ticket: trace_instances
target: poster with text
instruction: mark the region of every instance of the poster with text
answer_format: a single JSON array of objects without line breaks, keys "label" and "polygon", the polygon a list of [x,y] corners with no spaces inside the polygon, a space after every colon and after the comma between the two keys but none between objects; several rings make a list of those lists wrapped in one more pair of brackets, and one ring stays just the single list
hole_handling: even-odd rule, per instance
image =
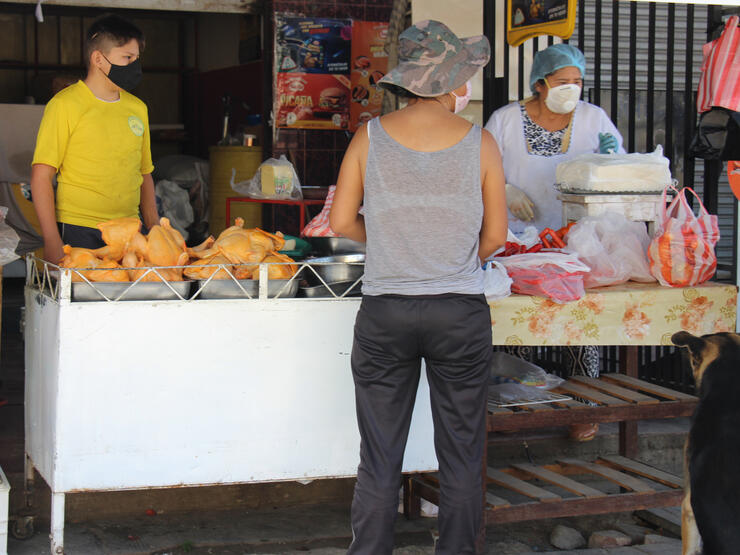
[{"label": "poster with text", "polygon": [[278,73],[277,78],[275,103],[276,127],[284,128],[347,130],[349,127],[349,104],[350,82],[347,76],[343,75],[300,73]]},{"label": "poster with text", "polygon": [[350,76],[351,83],[350,130],[355,131],[357,127],[375,117],[380,115],[382,105],[383,89],[377,86],[377,81],[384,76],[388,68],[388,58],[384,45],[388,29],[388,22],[380,22],[355,21],[352,30],[351,58],[352,68]]},{"label": "poster with text", "polygon": [[312,18],[298,17],[276,14],[276,70],[281,73],[298,73],[349,74],[350,66],[352,27],[352,19]]}]

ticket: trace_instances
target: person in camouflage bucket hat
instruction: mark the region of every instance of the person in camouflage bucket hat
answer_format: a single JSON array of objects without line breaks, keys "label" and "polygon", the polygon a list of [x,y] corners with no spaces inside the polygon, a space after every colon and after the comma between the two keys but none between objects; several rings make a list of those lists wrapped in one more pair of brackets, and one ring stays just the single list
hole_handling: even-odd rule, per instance
[{"label": "person in camouflage bucket hat", "polygon": [[417,23],[402,32],[399,38],[399,64],[377,83],[393,93],[408,97],[404,90],[420,97],[434,97],[450,93],[468,82],[490,59],[490,43],[484,35],[459,39],[444,23],[434,20],[426,20]]},{"label": "person in camouflage bucket hat", "polygon": [[[490,307],[486,301],[482,263],[506,242],[507,232],[505,181],[500,152],[492,135],[461,115],[472,94],[471,78],[489,60],[489,46],[485,37],[459,39],[443,23],[425,20],[400,34],[400,65],[379,81],[382,86],[398,90],[408,101],[404,107],[371,119],[360,126],[349,144],[340,168],[329,219],[333,233],[366,244],[361,305],[355,320],[350,365],[355,386],[356,417],[360,441],[360,458],[351,509],[352,542],[346,555],[392,555],[399,489],[407,443],[412,465],[433,447],[439,466],[439,492],[436,555],[473,555],[483,517],[481,468],[486,447],[486,405],[492,350]],[[426,362],[429,407],[433,418],[422,417],[409,440],[411,422],[418,391],[422,362]]]}]

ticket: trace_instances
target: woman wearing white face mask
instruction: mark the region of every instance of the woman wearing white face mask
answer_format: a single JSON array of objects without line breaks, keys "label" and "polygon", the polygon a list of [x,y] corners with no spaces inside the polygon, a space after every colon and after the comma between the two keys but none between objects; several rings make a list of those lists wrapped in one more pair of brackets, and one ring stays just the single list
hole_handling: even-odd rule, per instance
[{"label": "woman wearing white face mask", "polygon": [[[494,136],[501,150],[506,181],[506,199],[509,212],[509,228],[518,233],[529,225],[534,225],[540,232],[545,228],[557,229],[562,226],[562,205],[554,188],[556,167],[559,163],[584,153],[623,153],[622,137],[605,112],[599,107],[580,100],[585,72],[585,58],[581,51],[571,45],[557,44],[537,53],[534,58],[530,79],[530,88],[536,93],[530,98],[510,104],[496,111],[485,126]],[[599,374],[599,354],[596,346],[566,347],[566,359],[570,359],[568,373],[583,373],[596,378]],[[570,429],[571,438],[580,441],[588,441],[594,438],[598,429],[596,424],[573,424]]]},{"label": "woman wearing white face mask", "polygon": [[580,100],[585,72],[585,58],[578,48],[564,44],[557,44],[535,54],[530,79],[530,88],[536,93],[528,99],[510,104],[494,112],[485,127],[492,133],[500,147],[505,170],[507,205],[510,213],[509,226],[514,232],[519,232],[529,225],[534,225],[540,231],[545,228],[559,229],[562,225],[562,207],[554,187],[556,166],[560,163],[582,153],[623,153],[622,137],[607,115],[601,108]]}]

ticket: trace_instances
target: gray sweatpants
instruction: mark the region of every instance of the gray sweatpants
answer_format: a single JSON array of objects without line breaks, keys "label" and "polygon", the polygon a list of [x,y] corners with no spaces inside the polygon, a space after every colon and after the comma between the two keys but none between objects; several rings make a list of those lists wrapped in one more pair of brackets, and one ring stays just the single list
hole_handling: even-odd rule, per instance
[{"label": "gray sweatpants", "polygon": [[397,511],[402,462],[419,381],[421,360],[425,360],[429,385],[434,429],[434,443],[438,460],[441,498],[438,523],[440,536],[435,553],[449,555],[473,554],[482,516],[483,498],[481,475],[486,433],[486,403],[492,345],[490,311],[483,295],[445,295],[418,297],[385,295],[364,297],[356,320],[351,361],[355,387],[357,416],[361,440],[361,456],[351,515],[353,541],[347,553],[361,555],[392,554],[394,523]]}]

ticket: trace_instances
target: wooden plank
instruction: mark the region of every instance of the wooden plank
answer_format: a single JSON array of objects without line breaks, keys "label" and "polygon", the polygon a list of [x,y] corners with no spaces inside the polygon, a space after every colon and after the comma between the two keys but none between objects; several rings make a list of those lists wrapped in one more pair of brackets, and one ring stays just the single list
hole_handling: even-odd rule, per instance
[{"label": "wooden plank", "polygon": [[536,412],[520,411],[504,417],[493,416],[489,414],[487,422],[489,432],[509,431],[564,426],[576,423],[589,422],[599,423],[608,422],[619,422],[649,419],[672,418],[684,416],[690,416],[694,413],[697,403],[696,398],[689,401],[668,401],[646,405],[627,404],[619,406],[594,406],[582,405],[583,409],[563,410]]},{"label": "wooden plank", "polygon": [[583,497],[590,498],[603,497],[607,495],[606,493],[590,487],[545,468],[536,466],[528,463],[512,464],[512,467],[529,474],[539,479],[550,483],[570,492]]},{"label": "wooden plank", "polygon": [[519,407],[530,412],[535,412],[550,411],[555,410],[551,403],[537,403],[539,404],[525,405]]},{"label": "wooden plank", "polygon": [[485,510],[486,525],[490,525],[539,519],[602,514],[631,511],[659,507],[669,507],[681,503],[683,492],[679,490],[667,490],[658,492],[640,494],[632,493],[622,493],[599,498],[576,498],[564,499],[560,502],[554,503],[524,503],[497,510]]},{"label": "wooden plank", "polygon": [[567,381],[557,387],[554,391],[561,392],[565,394],[572,395],[608,406],[616,406],[629,404],[628,402],[618,398],[603,394],[593,388],[578,384],[571,381]]},{"label": "wooden plank", "polygon": [[671,400],[697,401],[697,397],[646,382],[633,377],[615,373],[609,373],[601,376],[601,379],[613,382],[623,386],[641,391]]},{"label": "wooden plank", "polygon": [[605,466],[583,461],[576,459],[560,459],[558,462],[576,467],[590,473],[598,475],[636,493],[649,493],[655,491],[650,485],[636,478]]},{"label": "wooden plank", "polygon": [[488,404],[488,412],[495,415],[500,416],[505,416],[513,414],[513,411],[507,408],[499,407],[493,404]]},{"label": "wooden plank", "polygon": [[615,397],[638,404],[646,404],[659,403],[659,400],[630,389],[624,388],[602,380],[584,376],[572,376],[570,380],[586,385],[603,392],[611,396]]},{"label": "wooden plank", "polygon": [[496,509],[510,506],[510,502],[489,492],[486,492],[486,503],[490,506]]},{"label": "wooden plank", "polygon": [[598,462],[603,461],[608,464],[619,469],[626,470],[654,481],[670,487],[679,488],[683,487],[683,480],[679,477],[635,460],[620,456],[614,455],[612,456],[600,456]]},{"label": "wooden plank", "polygon": [[557,406],[575,410],[592,408],[591,406],[583,402],[573,399],[568,400],[558,401],[552,403]]},{"label": "wooden plank", "polygon": [[493,468],[488,467],[487,472],[487,476],[489,480],[499,485],[531,498],[538,499],[543,502],[561,501],[563,499],[560,496],[531,484]]},{"label": "wooden plank", "polygon": [[669,532],[677,536],[681,536],[681,511],[680,507],[670,506],[658,508],[650,508],[636,512],[636,516]]}]

